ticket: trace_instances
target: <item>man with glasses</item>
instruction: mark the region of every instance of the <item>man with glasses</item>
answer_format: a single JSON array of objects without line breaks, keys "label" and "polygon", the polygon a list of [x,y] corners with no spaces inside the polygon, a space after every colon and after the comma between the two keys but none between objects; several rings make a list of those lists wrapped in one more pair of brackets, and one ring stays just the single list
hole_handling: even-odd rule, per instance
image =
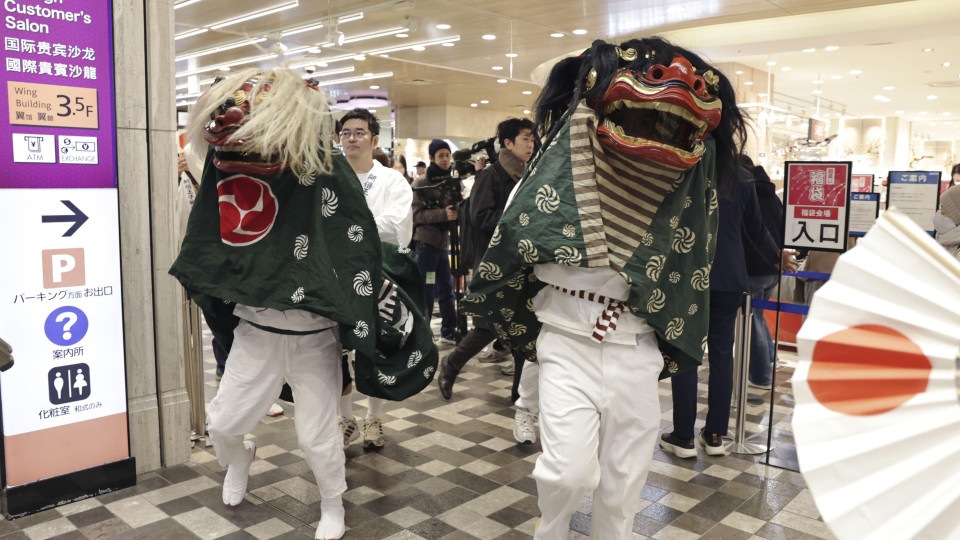
[{"label": "man with glasses", "polygon": [[[341,127],[339,132],[340,142],[345,156],[358,178],[368,205],[373,214],[381,241],[391,243],[403,248],[409,244],[412,234],[412,190],[403,175],[373,159],[373,153],[379,141],[380,126],[377,117],[366,109],[356,108],[341,118],[338,123]],[[352,383],[349,378],[348,366],[344,362],[344,394],[341,398],[340,425],[343,432],[345,446],[359,437],[362,430],[364,447],[382,447],[385,443],[380,415],[385,400],[368,396],[368,411],[361,430],[352,414]]]}]

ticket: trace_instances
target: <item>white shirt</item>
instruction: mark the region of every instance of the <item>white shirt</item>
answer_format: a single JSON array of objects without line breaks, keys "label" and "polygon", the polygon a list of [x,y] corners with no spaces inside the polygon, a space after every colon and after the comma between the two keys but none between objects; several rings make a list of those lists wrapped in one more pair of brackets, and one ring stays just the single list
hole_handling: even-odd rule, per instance
[{"label": "white shirt", "polygon": [[296,309],[281,311],[269,308],[260,308],[237,304],[232,313],[242,319],[262,326],[295,331],[310,331],[323,329],[336,326],[336,322],[317,314],[303,310]]},{"label": "white shirt", "polygon": [[374,160],[372,169],[366,173],[357,174],[368,205],[373,214],[380,239],[405,248],[410,242],[413,231],[412,209],[413,195],[409,182],[397,171],[386,167]]},{"label": "white shirt", "polygon": [[[607,306],[598,302],[579,298],[558,290],[551,286],[547,286],[538,293],[533,302],[534,311],[541,323],[559,328],[575,335],[591,336],[598,317],[600,317]],[[573,267],[556,264],[541,264],[533,267],[537,278],[545,283],[570,290],[591,292],[618,300],[626,300],[629,294],[629,287],[624,279],[611,268],[589,268]],[[609,331],[604,339],[605,343],[634,344],[638,343],[638,336],[652,331],[644,319],[634,315],[626,308],[619,317],[616,330]]]}]

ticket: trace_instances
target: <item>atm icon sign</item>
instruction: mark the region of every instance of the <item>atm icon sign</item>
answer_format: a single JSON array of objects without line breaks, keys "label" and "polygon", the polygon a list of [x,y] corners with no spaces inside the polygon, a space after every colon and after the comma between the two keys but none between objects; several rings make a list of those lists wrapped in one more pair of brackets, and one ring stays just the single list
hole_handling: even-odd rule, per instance
[{"label": "atm icon sign", "polygon": [[81,286],[85,285],[84,248],[74,248],[70,249],[42,250],[43,284],[45,288],[60,288]]}]

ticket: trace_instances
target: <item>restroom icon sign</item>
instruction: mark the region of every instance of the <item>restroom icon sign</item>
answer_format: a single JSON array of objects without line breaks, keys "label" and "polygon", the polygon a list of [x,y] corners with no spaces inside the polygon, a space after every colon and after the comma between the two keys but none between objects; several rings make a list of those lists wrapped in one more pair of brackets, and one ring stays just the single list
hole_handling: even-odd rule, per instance
[{"label": "restroom icon sign", "polygon": [[48,371],[48,393],[50,403],[56,405],[84,400],[89,398],[91,394],[91,380],[89,366],[83,362],[77,364],[55,367]]}]

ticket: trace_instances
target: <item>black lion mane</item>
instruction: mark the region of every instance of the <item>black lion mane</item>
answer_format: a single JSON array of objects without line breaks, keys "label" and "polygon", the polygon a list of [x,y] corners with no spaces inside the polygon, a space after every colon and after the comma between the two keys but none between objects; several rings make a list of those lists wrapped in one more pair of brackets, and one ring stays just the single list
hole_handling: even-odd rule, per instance
[{"label": "black lion mane", "polygon": [[[590,48],[579,56],[563,59],[553,67],[535,105],[538,131],[544,138],[556,126],[572,104],[583,99],[589,104],[600,100],[608,88],[612,79],[622,67],[630,68],[639,74],[655,64],[668,65],[675,55],[683,55],[701,74],[711,69],[720,79],[718,96],[722,103],[722,113],[719,125],[711,133],[716,143],[717,155],[716,159],[718,182],[722,191],[731,180],[736,177],[738,168],[737,160],[747,136],[745,117],[737,107],[735,90],[727,77],[690,50],[675,45],[657,36],[639,39],[632,39],[618,45],[621,50],[634,49],[639,53],[637,59],[627,65],[621,67],[616,45],[600,40],[595,40]],[[588,91],[584,85],[590,69],[596,69],[597,77],[595,85]]]}]

